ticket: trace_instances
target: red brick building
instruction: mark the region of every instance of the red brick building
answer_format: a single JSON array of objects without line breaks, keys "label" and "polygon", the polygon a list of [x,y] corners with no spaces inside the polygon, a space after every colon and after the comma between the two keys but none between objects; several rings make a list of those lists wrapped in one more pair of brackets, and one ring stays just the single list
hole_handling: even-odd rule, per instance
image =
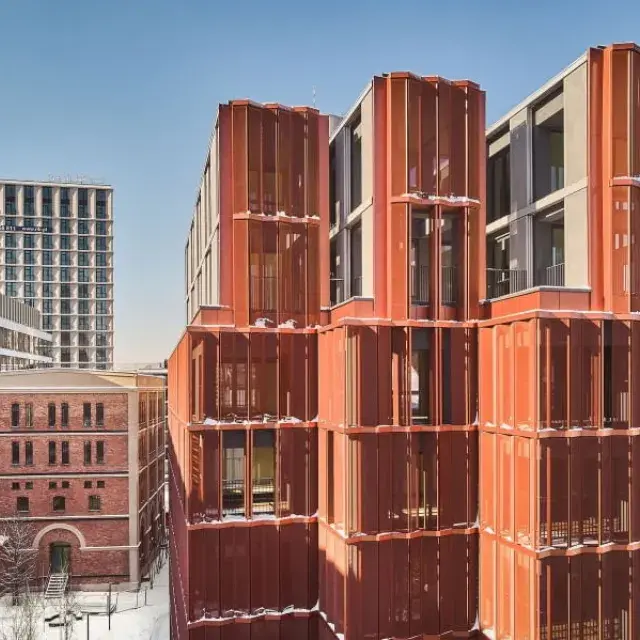
[{"label": "red brick building", "polygon": [[113,373],[61,370],[40,370],[0,374],[0,437],[4,443],[0,460],[0,518],[23,518],[35,524],[36,532],[34,545],[38,550],[38,578],[43,579],[67,566],[72,584],[118,582],[136,583],[145,575],[164,537],[164,461],[165,387],[163,378],[132,373]]}]

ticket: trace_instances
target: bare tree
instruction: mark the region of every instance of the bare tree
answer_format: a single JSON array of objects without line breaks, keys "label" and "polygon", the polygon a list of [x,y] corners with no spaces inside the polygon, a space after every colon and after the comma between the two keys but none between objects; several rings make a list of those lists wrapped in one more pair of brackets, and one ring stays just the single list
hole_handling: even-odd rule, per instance
[{"label": "bare tree", "polygon": [[37,551],[33,548],[35,529],[31,522],[20,518],[12,518],[0,522],[0,596],[10,596],[13,607],[8,621],[0,631],[0,640],[36,640],[38,636],[38,624],[43,612],[42,597],[33,589],[36,576]]},{"label": "bare tree", "polygon": [[11,595],[13,605],[19,604],[21,594],[29,591],[36,577],[37,550],[33,549],[35,534],[35,529],[32,522],[19,518],[12,518],[0,522],[0,595]]}]

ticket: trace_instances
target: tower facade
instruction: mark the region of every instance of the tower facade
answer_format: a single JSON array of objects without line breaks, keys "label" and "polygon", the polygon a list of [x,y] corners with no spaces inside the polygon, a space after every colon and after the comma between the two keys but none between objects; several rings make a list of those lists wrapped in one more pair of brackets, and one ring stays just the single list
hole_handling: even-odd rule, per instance
[{"label": "tower facade", "polygon": [[640,326],[637,315],[640,290],[637,215],[640,204],[640,51],[632,44],[592,49],[488,130],[488,292],[491,299],[479,324],[480,421],[480,627],[490,637],[529,640],[560,638],[634,638],[640,635],[640,444],[638,427],[640,418]]},{"label": "tower facade", "polygon": [[319,329],[319,601],[321,638],[395,638],[469,636],[476,622],[478,525],[477,521],[476,322],[484,280],[484,94],[475,84],[394,72],[374,80],[332,136],[330,154],[332,183],[330,264],[333,304],[327,324]]},{"label": "tower facade", "polygon": [[328,118],[314,110],[236,101],[220,107],[187,248],[188,279],[187,306],[190,322],[169,363],[171,445],[170,449],[172,638],[315,638],[318,593],[317,514],[317,327],[321,322],[321,307],[329,305],[329,281],[319,276],[328,266]]}]

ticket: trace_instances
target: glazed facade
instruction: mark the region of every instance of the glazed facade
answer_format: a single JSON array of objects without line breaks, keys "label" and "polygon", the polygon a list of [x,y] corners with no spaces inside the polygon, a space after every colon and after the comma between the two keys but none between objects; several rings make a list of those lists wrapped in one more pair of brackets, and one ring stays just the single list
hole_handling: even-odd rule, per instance
[{"label": "glazed facade", "polygon": [[[307,110],[322,125],[318,129],[280,125],[280,107],[235,103],[221,108],[209,158],[186,251],[188,329],[169,362],[172,559],[172,632],[174,638],[286,638],[353,639],[475,637],[527,640],[562,638],[634,639],[640,632],[640,524],[637,427],[640,391],[633,372],[640,366],[639,283],[634,212],[640,203],[640,51],[630,44],[592,50],[484,132],[484,93],[473,83],[396,73],[374,78],[345,117],[336,123]],[[306,230],[306,245],[281,237],[282,223]]]}]

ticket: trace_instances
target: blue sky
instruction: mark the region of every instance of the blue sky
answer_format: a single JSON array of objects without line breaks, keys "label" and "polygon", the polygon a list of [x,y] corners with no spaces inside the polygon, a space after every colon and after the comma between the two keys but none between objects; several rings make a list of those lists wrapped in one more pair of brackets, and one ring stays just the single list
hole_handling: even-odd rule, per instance
[{"label": "blue sky", "polygon": [[104,179],[115,187],[116,361],[125,362],[160,360],[171,352],[185,323],[183,299],[183,248],[216,105],[235,97],[295,104],[310,104],[314,84],[318,109],[341,114],[352,104],[371,75],[397,69],[475,80],[487,91],[487,117],[490,123],[593,45],[640,39],[640,3],[633,1],[556,0],[518,1],[477,0],[441,2],[407,0],[338,2],[175,0],[0,0],[0,59],[3,63],[0,96],[0,176],[43,180],[51,174],[82,174]]}]

